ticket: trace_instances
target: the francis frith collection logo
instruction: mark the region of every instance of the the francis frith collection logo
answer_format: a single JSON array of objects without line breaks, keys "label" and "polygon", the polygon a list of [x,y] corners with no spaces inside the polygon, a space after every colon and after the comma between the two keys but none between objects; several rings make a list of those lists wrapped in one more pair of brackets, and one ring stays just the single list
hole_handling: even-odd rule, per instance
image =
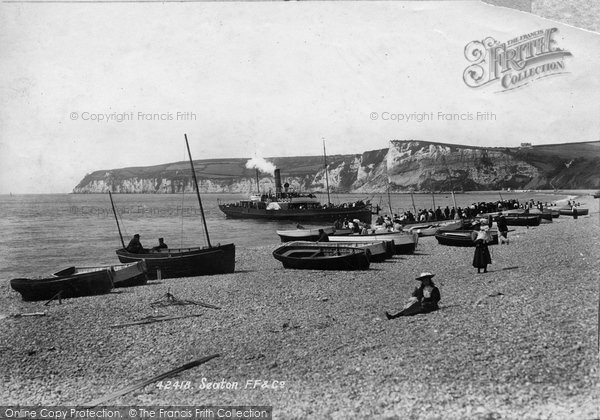
[{"label": "the francis frith collection logo", "polygon": [[465,57],[471,64],[463,71],[463,79],[467,86],[475,89],[495,82],[500,84],[502,92],[524,86],[530,82],[537,79],[566,72],[565,58],[572,55],[569,51],[559,48],[554,37],[558,31],[557,27],[539,30],[519,36],[502,43],[491,37],[486,38],[481,41],[473,41],[467,44],[464,50]]}]

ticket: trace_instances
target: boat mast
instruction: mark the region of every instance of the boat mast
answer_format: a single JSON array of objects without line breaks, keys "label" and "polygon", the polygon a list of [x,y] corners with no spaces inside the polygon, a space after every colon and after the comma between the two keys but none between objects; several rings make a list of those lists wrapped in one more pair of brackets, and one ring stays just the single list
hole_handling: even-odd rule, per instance
[{"label": "boat mast", "polygon": [[455,219],[459,219],[461,217],[458,214],[458,208],[456,203],[454,190],[452,190],[452,196],[454,205],[455,213]]},{"label": "boat mast", "polygon": [[393,218],[393,212],[391,204],[391,199],[389,185],[389,181],[388,179],[387,186],[388,204],[390,212],[390,217]]},{"label": "boat mast", "polygon": [[413,190],[411,187],[410,191],[412,203],[415,217],[417,217],[417,212],[414,200],[413,194]]},{"label": "boat mast", "polygon": [[256,169],[256,174],[257,190],[257,194],[260,196],[259,178],[259,171],[257,167]]},{"label": "boat mast", "polygon": [[120,227],[117,215],[112,197],[110,190],[108,191],[110,199],[113,212],[116,222],[117,225],[120,238],[123,248],[126,248],[124,242]]},{"label": "boat mast", "polygon": [[208,246],[209,248],[213,247],[211,245],[208,231],[205,217],[202,204],[197,180],[191,154],[187,137],[187,134],[184,134],[187,149],[191,167],[197,196],[201,213],[203,224]]},{"label": "boat mast", "polygon": [[326,139],[322,138],[323,142],[324,156],[324,165],[326,180],[326,185],[328,201],[328,206],[331,205],[330,198],[329,188],[328,177],[328,167],[326,153],[325,144],[325,140]]},{"label": "boat mast", "polygon": [[432,190],[432,196],[433,208],[434,213],[436,208],[435,204],[435,200],[434,193]]}]

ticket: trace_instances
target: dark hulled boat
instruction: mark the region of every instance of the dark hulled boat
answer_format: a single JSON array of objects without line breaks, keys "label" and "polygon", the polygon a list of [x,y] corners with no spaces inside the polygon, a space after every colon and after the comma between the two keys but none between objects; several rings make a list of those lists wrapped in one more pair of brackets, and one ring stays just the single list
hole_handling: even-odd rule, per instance
[{"label": "dark hulled boat", "polygon": [[210,241],[195,171],[186,134],[185,140],[191,166],[193,178],[202,218],[207,243],[206,247],[199,247],[176,249],[168,249],[160,251],[143,253],[132,253],[127,251],[121,233],[115,209],[113,203],[113,208],[123,248],[116,251],[119,260],[123,263],[145,261],[149,279],[164,278],[174,278],[233,273],[235,268],[235,247],[234,243],[213,246]]},{"label": "dark hulled boat", "polygon": [[99,269],[86,272],[67,275],[54,276],[40,279],[28,279],[22,278],[12,279],[10,282],[12,288],[21,294],[24,301],[33,301],[48,300],[54,297],[60,297],[61,299],[104,294],[109,292],[113,287],[113,273],[110,269],[104,268]]},{"label": "dark hulled boat", "polygon": [[[561,208],[563,209],[559,209],[559,211],[560,215],[573,216],[574,212],[572,208]],[[588,215],[589,213],[589,209],[585,208],[576,208],[577,210],[577,215],[580,216]]]},{"label": "dark hulled boat", "polygon": [[509,226],[539,226],[541,222],[542,217],[538,214],[505,214],[506,224]]},{"label": "dark hulled boat", "polygon": [[219,209],[229,218],[273,220],[288,220],[298,222],[326,222],[333,223],[345,219],[352,220],[357,219],[366,223],[371,223],[372,213],[372,207],[370,203],[361,201],[339,205],[327,205],[321,204],[315,195],[308,193],[289,192],[287,187],[282,188],[280,170],[275,168],[275,194],[264,194],[234,203],[219,203]]},{"label": "dark hulled boat", "polygon": [[199,248],[168,249],[168,252],[159,252],[143,254],[134,254],[122,249],[116,251],[119,260],[124,263],[134,262],[144,260],[146,265],[149,279],[157,279],[159,270],[161,278],[177,278],[230,273],[234,272],[235,264],[235,244],[227,244],[208,247]]}]

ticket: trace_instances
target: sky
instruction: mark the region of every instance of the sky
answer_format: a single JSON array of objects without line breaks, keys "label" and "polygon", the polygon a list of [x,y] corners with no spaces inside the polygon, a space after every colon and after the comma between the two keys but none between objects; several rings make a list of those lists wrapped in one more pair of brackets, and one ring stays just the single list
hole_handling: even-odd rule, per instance
[{"label": "sky", "polygon": [[[471,1],[385,2],[47,3],[4,3],[0,4],[0,193],[69,193],[87,172],[133,166],[147,166],[187,159],[183,135],[187,133],[194,159],[320,155],[324,137],[329,154],[357,153],[389,147],[389,141],[411,139],[480,146],[517,146],[521,143],[545,144],[600,140],[600,35],[522,12]],[[507,91],[498,80],[476,88],[467,86],[462,74],[471,63],[465,56],[466,44],[491,37],[500,43],[553,27],[554,46],[571,53],[560,58],[564,67],[560,73],[541,78]]]}]

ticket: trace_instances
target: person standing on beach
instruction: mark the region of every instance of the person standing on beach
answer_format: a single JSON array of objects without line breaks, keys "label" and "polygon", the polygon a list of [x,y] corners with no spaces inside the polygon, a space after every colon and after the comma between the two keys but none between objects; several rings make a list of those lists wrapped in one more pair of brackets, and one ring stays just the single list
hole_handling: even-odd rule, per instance
[{"label": "person standing on beach", "polygon": [[477,236],[475,240],[475,250],[473,260],[473,266],[478,269],[478,273],[481,273],[482,268],[484,273],[487,273],[487,265],[492,263],[491,256],[489,251],[488,244],[491,240],[488,226],[482,226],[480,231]]},{"label": "person standing on beach", "polygon": [[410,299],[408,301],[403,310],[393,315],[385,312],[387,320],[390,320],[402,316],[412,316],[421,313],[428,313],[439,309],[438,303],[441,298],[440,292],[431,279],[435,275],[428,272],[423,272],[415,280],[420,281],[421,282],[420,286],[415,288]]},{"label": "person standing on beach", "polygon": [[505,242],[509,245],[509,242],[507,236],[508,230],[508,226],[506,221],[506,217],[504,215],[500,215],[497,220],[497,226],[500,236],[500,242],[501,244]]},{"label": "person standing on beach", "polygon": [[578,217],[578,211],[574,204],[573,206],[572,209],[572,211],[573,219],[577,219]]}]

